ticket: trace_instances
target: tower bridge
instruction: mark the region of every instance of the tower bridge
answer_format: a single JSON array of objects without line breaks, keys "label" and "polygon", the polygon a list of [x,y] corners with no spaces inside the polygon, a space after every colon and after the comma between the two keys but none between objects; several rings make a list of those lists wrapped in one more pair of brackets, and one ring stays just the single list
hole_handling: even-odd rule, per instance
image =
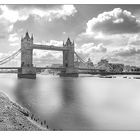
[{"label": "tower bridge", "polygon": [[21,67],[22,68],[18,69],[18,77],[21,78],[27,77],[31,77],[35,78],[36,76],[36,67],[33,66],[33,50],[36,49],[47,50],[58,51],[62,51],[63,53],[63,68],[65,68],[61,71],[60,76],[64,76],[77,77],[78,75],[78,69],[74,67],[74,42],[71,42],[69,38],[67,39],[66,43],[63,43],[63,46],[62,46],[46,45],[34,44],[33,41],[33,35],[30,37],[28,33],[27,31],[25,37],[21,39]]},{"label": "tower bridge", "polygon": [[[61,46],[50,45],[34,44],[33,39],[33,35],[30,37],[27,31],[26,34],[24,38],[21,38],[21,48],[17,51],[15,52],[11,55],[4,59],[0,60],[0,65],[2,65],[8,62],[16,57],[17,55],[21,53],[21,66],[19,67],[0,67],[0,68],[2,71],[0,72],[5,72],[2,70],[6,69],[6,72],[11,72],[7,70],[14,70],[14,72],[17,72],[18,78],[36,78],[36,73],[41,70],[44,69],[53,69],[58,70],[60,71],[59,75],[65,77],[78,77],[79,74],[90,74],[97,75],[95,74],[106,75],[129,75],[140,75],[140,72],[108,72],[104,71],[101,69],[96,69],[93,67],[87,67],[87,63],[75,52],[74,44],[74,40],[73,42],[68,38],[66,42]],[[46,50],[57,51],[61,51],[63,54],[63,63],[62,67],[35,67],[33,64],[33,50],[36,50],[34,49]],[[76,56],[77,60],[78,67],[75,66],[75,62],[74,59]],[[79,62],[83,65],[85,66],[86,64],[86,67],[79,67]]]},{"label": "tower bridge", "polygon": [[[21,66],[19,67],[0,67],[0,69],[8,69],[6,70],[17,69],[18,71],[18,78],[36,78],[36,74],[38,70],[45,69],[53,69],[60,70],[60,74],[58,75],[65,77],[78,77],[78,74],[83,72],[80,71],[83,70],[85,71],[82,73],[89,73],[97,71],[96,69],[88,68],[79,68],[74,66],[74,57],[76,56],[79,61],[84,64],[85,64],[84,60],[81,59],[75,51],[74,44],[74,40],[72,43],[69,37],[67,40],[65,44],[64,41],[62,46],[46,45],[38,44],[34,44],[33,40],[33,35],[30,37],[28,33],[29,32],[26,32],[25,37],[21,38],[21,47],[18,51],[14,53],[10,56],[1,60],[0,61],[0,65],[2,65],[8,62],[20,53],[21,53]],[[35,67],[33,64],[33,50],[36,50],[34,49],[46,50],[57,51],[61,51],[63,54],[63,66],[61,67]]]}]

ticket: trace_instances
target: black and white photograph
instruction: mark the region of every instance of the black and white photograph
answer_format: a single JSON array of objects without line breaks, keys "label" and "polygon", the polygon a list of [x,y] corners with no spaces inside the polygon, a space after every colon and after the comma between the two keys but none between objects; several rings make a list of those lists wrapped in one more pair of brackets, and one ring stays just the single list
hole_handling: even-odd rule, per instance
[{"label": "black and white photograph", "polygon": [[0,4],[0,131],[140,131],[140,4],[65,4]]}]

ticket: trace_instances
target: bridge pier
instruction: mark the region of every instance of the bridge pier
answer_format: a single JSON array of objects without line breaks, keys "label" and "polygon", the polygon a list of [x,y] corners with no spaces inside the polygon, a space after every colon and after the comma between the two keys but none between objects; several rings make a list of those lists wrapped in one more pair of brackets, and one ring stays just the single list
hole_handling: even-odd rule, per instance
[{"label": "bridge pier", "polygon": [[24,67],[26,66],[19,68],[18,71],[18,78],[25,78],[32,79],[36,79],[36,68],[34,67]]},{"label": "bridge pier", "polygon": [[73,67],[74,68],[66,68],[66,70],[64,71],[60,71],[62,72],[58,75],[61,77],[78,77],[79,76],[78,71],[77,69]]}]

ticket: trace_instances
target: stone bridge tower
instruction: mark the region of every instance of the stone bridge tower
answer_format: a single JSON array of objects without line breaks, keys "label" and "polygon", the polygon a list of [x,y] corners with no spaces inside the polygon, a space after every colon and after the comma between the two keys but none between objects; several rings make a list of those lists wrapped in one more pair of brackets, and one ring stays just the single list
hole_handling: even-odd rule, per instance
[{"label": "stone bridge tower", "polygon": [[61,72],[60,76],[69,77],[78,77],[78,71],[75,67],[74,69],[74,40],[72,43],[69,37],[66,42],[67,43],[63,43],[63,47],[66,47],[67,49],[68,50],[64,50],[63,53],[63,66],[65,69],[65,70]]},{"label": "stone bridge tower", "polygon": [[33,66],[32,61],[32,57],[33,51],[32,47],[33,43],[33,37],[32,35],[31,39],[29,35],[27,31],[25,37],[21,39],[21,53],[22,51],[21,56],[21,67],[27,66],[28,67],[32,67]]},{"label": "stone bridge tower", "polygon": [[28,78],[36,76],[36,71],[34,67],[33,66],[33,34],[31,38],[29,35],[27,31],[26,34],[24,38],[21,38],[21,67],[18,72],[18,77],[20,78],[24,77],[25,78],[27,77]]}]

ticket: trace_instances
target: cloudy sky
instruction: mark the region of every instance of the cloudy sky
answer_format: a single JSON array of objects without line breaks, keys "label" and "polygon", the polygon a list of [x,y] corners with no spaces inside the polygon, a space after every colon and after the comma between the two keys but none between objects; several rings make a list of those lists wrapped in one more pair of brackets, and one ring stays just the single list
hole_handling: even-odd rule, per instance
[{"label": "cloudy sky", "polygon": [[[34,33],[34,43],[47,44],[51,44],[59,46],[62,46],[62,42],[66,40],[68,36],[75,41],[75,50],[82,58],[86,60],[90,57],[95,64],[102,58],[107,58],[110,62],[117,63],[121,63],[140,66],[140,5],[0,5],[0,59],[4,58],[8,56],[13,53],[20,48],[20,39],[25,33],[27,30],[30,34]],[[34,65],[46,65],[52,63],[62,63],[62,52],[35,50],[34,53]],[[19,62],[20,57],[19,57],[9,63],[15,65],[20,65],[20,60]]]}]

